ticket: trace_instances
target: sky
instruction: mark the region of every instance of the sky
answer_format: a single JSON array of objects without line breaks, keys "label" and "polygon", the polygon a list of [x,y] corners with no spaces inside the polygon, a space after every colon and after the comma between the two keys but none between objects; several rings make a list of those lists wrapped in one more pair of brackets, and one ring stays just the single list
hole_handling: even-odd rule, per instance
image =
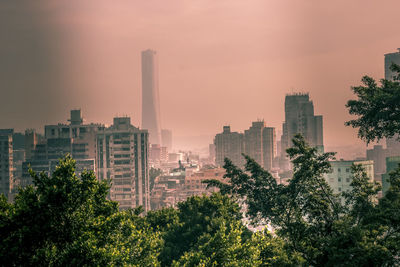
[{"label": "sky", "polygon": [[129,115],[135,125],[141,125],[141,83],[140,52],[150,48],[158,51],[161,116],[162,127],[172,130],[176,140],[190,140],[190,136],[201,136],[205,146],[212,141],[212,136],[221,131],[223,126],[229,124],[234,131],[245,131],[256,119],[264,119],[267,125],[274,127],[280,133],[284,119],[284,96],[289,93],[308,91],[314,103],[315,113],[324,117],[324,139],[326,146],[345,146],[364,145],[357,137],[357,131],[343,125],[350,118],[344,104],[352,97],[351,86],[359,85],[363,74],[379,79],[383,77],[384,53],[394,52],[400,47],[399,20],[400,0],[340,0],[332,1],[310,0],[195,0],[191,1],[177,0],[162,1],[110,0],[17,0],[0,2],[0,128],[15,128],[18,132],[28,128],[43,129],[44,125],[67,121],[70,109],[81,108],[86,122],[99,122],[111,124],[113,116]]}]

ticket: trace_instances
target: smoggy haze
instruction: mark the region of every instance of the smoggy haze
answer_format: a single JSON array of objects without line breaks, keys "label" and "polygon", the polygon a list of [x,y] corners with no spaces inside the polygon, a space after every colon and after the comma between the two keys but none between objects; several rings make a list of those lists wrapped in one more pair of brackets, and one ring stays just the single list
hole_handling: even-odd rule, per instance
[{"label": "smoggy haze", "polygon": [[223,125],[229,123],[233,130],[241,131],[249,127],[251,121],[261,118],[280,132],[284,118],[284,97],[286,93],[301,91],[309,93],[314,102],[316,114],[324,116],[324,137],[326,146],[360,143],[355,131],[342,125],[349,117],[344,105],[352,96],[350,85],[357,85],[364,74],[379,78],[383,77],[383,54],[395,51],[400,45],[400,36],[398,28],[400,4],[399,0],[385,1],[367,0],[333,1],[307,0],[302,1],[232,0],[175,1],[111,1],[105,0],[81,1],[28,0],[24,1],[1,1],[0,6],[0,128],[15,128],[19,131],[29,127],[41,129],[44,124],[66,121],[70,109],[80,107],[87,121],[111,123],[113,116],[126,114],[133,118],[133,123],[139,125],[141,116],[141,87],[140,52],[148,48],[157,50],[159,56],[161,119],[163,128],[172,129],[175,136],[211,135],[221,131]]}]

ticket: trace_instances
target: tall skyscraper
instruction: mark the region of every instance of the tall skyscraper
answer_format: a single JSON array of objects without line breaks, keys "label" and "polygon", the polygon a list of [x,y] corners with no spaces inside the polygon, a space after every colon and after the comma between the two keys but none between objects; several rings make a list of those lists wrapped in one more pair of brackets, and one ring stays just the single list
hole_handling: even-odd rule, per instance
[{"label": "tall skyscraper", "polygon": [[[314,107],[313,102],[309,99],[309,94],[297,93],[296,94],[286,95],[285,100],[285,121],[283,124],[283,132],[281,140],[281,158],[285,160],[286,154],[286,149],[292,146],[292,139],[297,134],[301,134],[310,145],[317,148],[323,153],[323,121],[322,116],[314,116]],[[283,163],[287,166],[280,166],[284,169],[288,169],[290,165]]]},{"label": "tall skyscraper", "polygon": [[155,144],[161,145],[161,134],[160,117],[158,73],[158,69],[157,52],[153,50],[146,50],[141,53],[142,65],[142,128],[148,130],[149,134],[149,139],[150,143]]}]

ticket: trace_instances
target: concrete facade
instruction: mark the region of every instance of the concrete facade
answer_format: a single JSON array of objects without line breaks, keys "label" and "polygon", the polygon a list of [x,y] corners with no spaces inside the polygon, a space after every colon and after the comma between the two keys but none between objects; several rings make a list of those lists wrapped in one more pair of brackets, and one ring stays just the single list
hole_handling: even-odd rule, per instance
[{"label": "concrete facade", "polygon": [[244,132],[244,142],[245,154],[256,160],[263,168],[270,171],[272,170],[274,158],[276,157],[276,141],[275,128],[266,126],[264,121],[255,121],[257,122],[252,122],[252,126]]},{"label": "concrete facade", "polygon": [[388,80],[393,80],[394,78],[394,74],[391,70],[390,68],[393,63],[400,65],[400,48],[398,48],[398,52],[388,53],[384,55],[385,74],[385,79]]},{"label": "concrete facade", "polygon": [[96,158],[97,174],[98,179],[102,180],[109,179],[112,183],[110,190],[110,199],[118,202],[121,210],[141,206],[147,211],[150,209],[149,188],[149,174],[148,165],[149,135],[147,130],[142,130],[131,125],[129,117],[116,117],[112,126],[97,133],[97,154]]},{"label": "concrete facade", "polygon": [[387,157],[386,160],[386,173],[382,174],[382,195],[384,196],[388,190],[390,186],[390,179],[389,173],[394,170],[398,168],[400,163],[400,156],[396,156],[394,157]]},{"label": "concrete facade", "polygon": [[172,132],[171,130],[163,129],[161,131],[162,146],[167,148],[167,150],[171,152],[173,148],[173,137]]},{"label": "concrete facade", "polygon": [[360,164],[365,170],[368,176],[370,181],[373,182],[374,180],[374,170],[373,161],[369,160],[369,161],[344,160],[330,162],[332,167],[332,172],[325,175],[325,179],[332,189],[334,193],[348,192],[352,189],[350,185],[352,181],[353,177],[351,170],[352,164]]},{"label": "concrete facade", "polygon": [[158,70],[158,63],[157,52],[153,50],[142,51],[141,57],[142,69],[142,128],[148,130],[149,134],[149,142],[152,144],[157,144],[161,145],[161,134],[160,111],[159,93]]},{"label": "concrete facade", "polygon": [[4,194],[7,199],[9,199],[13,184],[13,129],[1,129],[0,132],[0,194]]},{"label": "concrete facade", "polygon": [[242,155],[245,152],[244,147],[244,141],[243,143],[244,135],[241,133],[235,132],[231,132],[230,126],[223,126],[223,132],[216,135],[214,139],[215,151],[215,162],[217,166],[224,166],[224,158],[229,158],[235,165],[239,167],[243,167],[245,161]]},{"label": "concrete facade", "polygon": [[317,147],[320,152],[324,152],[323,137],[323,118],[319,115],[314,115],[314,107],[313,103],[310,99],[309,94],[298,93],[294,94],[286,95],[285,100],[285,121],[283,124],[281,143],[281,161],[282,163],[281,170],[290,170],[290,165],[286,155],[286,150],[292,146],[292,139],[297,134],[301,134],[309,144],[311,147]]}]

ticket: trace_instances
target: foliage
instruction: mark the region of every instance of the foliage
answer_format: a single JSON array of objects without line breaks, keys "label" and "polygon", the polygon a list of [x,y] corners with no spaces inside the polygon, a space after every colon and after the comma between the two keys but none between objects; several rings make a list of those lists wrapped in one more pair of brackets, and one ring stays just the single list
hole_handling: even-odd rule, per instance
[{"label": "foliage", "polygon": [[350,114],[358,116],[357,118],[346,122],[346,125],[354,128],[358,128],[358,136],[368,143],[375,140],[379,140],[385,137],[392,137],[396,134],[400,134],[400,85],[399,81],[400,75],[400,66],[393,64],[391,70],[398,73],[397,79],[393,81],[382,79],[380,87],[373,78],[366,76],[362,79],[363,86],[352,87],[353,92],[355,93],[358,99],[356,100],[349,100],[346,106],[349,110]]},{"label": "foliage", "polygon": [[160,255],[160,260],[163,266],[167,266],[171,264],[173,260],[177,260],[186,252],[198,246],[199,239],[203,236],[207,234],[211,236],[215,234],[221,225],[221,219],[228,226],[233,222],[239,221],[242,217],[239,206],[233,201],[226,196],[219,194],[214,194],[210,197],[204,196],[194,196],[189,198],[185,201],[178,204],[177,215],[179,220],[173,217],[173,223],[168,226],[169,230],[163,235],[165,243]]},{"label": "foliage", "polygon": [[228,227],[223,219],[221,220],[219,226],[214,234],[206,233],[201,236],[196,249],[192,249],[184,254],[179,260],[174,262],[172,266],[259,266],[261,263],[260,254],[260,250],[258,246],[253,244],[251,239],[246,242],[242,242],[242,238],[244,227],[239,221],[231,223]]},{"label": "foliage", "polygon": [[[399,210],[400,196],[397,177],[400,173],[392,174],[394,183],[389,194],[378,203],[377,197],[380,187],[376,184],[371,184],[361,166],[353,166],[352,170],[353,174],[352,190],[339,195],[334,194],[323,176],[331,170],[329,160],[333,157],[333,153],[318,153],[317,149],[309,147],[302,137],[298,135],[293,139],[293,147],[287,150],[293,164],[294,173],[287,185],[277,183],[273,177],[252,159],[246,156],[245,170],[240,169],[232,164],[229,160],[225,160],[226,176],[231,181],[230,185],[221,184],[224,193],[238,198],[246,209],[246,215],[251,219],[253,224],[267,224],[275,230],[276,237],[275,241],[280,240],[284,242],[280,251],[286,255],[290,264],[299,263],[304,259],[306,265],[319,266],[323,265],[332,266],[385,266],[399,264],[399,216],[394,214]],[[219,184],[215,182],[209,183],[211,187]],[[390,214],[393,218],[384,215],[383,212]],[[268,262],[264,258],[263,263]]]},{"label": "foliage", "polygon": [[138,228],[135,217],[128,212],[118,212],[117,203],[107,200],[109,185],[105,182],[98,182],[93,172],[84,171],[79,179],[75,173],[75,162],[69,155],[60,161],[59,165],[50,177],[44,173],[37,174],[31,171],[34,185],[21,189],[17,195],[13,204],[7,204],[1,201],[0,229],[1,237],[0,253],[2,264],[12,266],[39,266],[46,265],[50,266],[71,265],[81,266],[96,265],[132,265],[141,266],[151,264],[157,265],[157,253],[160,242],[159,236],[148,228]]}]

